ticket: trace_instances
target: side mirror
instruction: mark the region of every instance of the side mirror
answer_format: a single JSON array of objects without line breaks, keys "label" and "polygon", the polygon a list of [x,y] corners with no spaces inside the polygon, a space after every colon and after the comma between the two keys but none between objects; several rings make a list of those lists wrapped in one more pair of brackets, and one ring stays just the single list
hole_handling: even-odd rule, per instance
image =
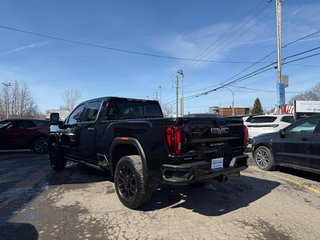
[{"label": "side mirror", "polygon": [[279,132],[280,138],[285,138],[286,134],[286,133],[285,129],[281,129]]},{"label": "side mirror", "polygon": [[59,118],[59,113],[51,113],[50,116],[50,125],[57,125],[61,124],[60,117]]}]

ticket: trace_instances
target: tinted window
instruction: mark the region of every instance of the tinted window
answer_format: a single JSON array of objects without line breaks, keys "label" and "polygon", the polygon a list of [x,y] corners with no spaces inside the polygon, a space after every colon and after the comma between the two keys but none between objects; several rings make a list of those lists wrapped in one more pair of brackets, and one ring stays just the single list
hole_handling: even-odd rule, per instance
[{"label": "tinted window", "polygon": [[133,101],[116,101],[114,102],[110,102],[108,108],[107,106],[106,115],[106,119],[112,120],[115,119],[119,119],[124,118],[122,119],[147,118],[152,118],[163,117],[162,112],[158,103]]},{"label": "tinted window", "polygon": [[21,121],[14,121],[13,124],[13,128],[31,128],[36,126],[34,122],[33,121],[23,120]]},{"label": "tinted window", "polygon": [[35,120],[34,122],[38,128],[39,127],[48,128],[49,126],[49,121],[47,121]]},{"label": "tinted window", "polygon": [[302,134],[309,133],[313,133],[315,128],[316,128],[317,122],[318,124],[318,119],[308,119],[308,120],[298,124],[288,130],[289,133],[297,134],[298,133],[304,133]]},{"label": "tinted window", "polygon": [[5,129],[9,128],[13,126],[13,123],[10,121],[4,121],[0,123],[0,129]]},{"label": "tinted window", "polygon": [[282,117],[281,121],[289,123],[293,123],[294,121],[294,120],[293,116],[286,116]]},{"label": "tinted window", "polygon": [[273,122],[278,118],[276,117],[271,116],[267,116],[265,117],[253,117],[250,122],[251,123],[269,123]]},{"label": "tinted window", "polygon": [[83,104],[79,106],[72,112],[67,121],[68,124],[74,124],[78,122],[81,122],[84,108],[84,105]]},{"label": "tinted window", "polygon": [[87,104],[85,108],[84,113],[83,121],[95,121],[99,111],[101,103],[101,101],[97,101],[95,102],[91,102]]}]

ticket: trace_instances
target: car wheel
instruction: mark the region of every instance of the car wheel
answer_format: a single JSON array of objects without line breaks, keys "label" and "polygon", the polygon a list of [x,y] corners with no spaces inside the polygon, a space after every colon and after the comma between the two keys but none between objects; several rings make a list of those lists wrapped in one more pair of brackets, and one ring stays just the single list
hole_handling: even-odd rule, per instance
[{"label": "car wheel", "polygon": [[48,143],[47,138],[43,137],[39,137],[35,139],[32,145],[32,148],[31,148],[33,152],[41,154],[47,153],[48,149]]},{"label": "car wheel", "polygon": [[263,170],[272,170],[276,167],[275,166],[273,155],[271,151],[268,147],[264,146],[259,146],[254,152],[254,159],[258,167]]},{"label": "car wheel", "polygon": [[151,197],[152,192],[146,185],[143,173],[143,169],[141,157],[138,155],[136,155],[122,157],[116,165],[114,181],[115,179],[115,186],[118,197],[122,204],[127,207],[131,209],[136,209],[139,207]]},{"label": "car wheel", "polygon": [[63,155],[61,148],[58,144],[54,143],[52,143],[51,147],[50,145],[49,154],[50,162],[52,169],[56,171],[60,171],[64,169],[66,165],[66,161]]}]

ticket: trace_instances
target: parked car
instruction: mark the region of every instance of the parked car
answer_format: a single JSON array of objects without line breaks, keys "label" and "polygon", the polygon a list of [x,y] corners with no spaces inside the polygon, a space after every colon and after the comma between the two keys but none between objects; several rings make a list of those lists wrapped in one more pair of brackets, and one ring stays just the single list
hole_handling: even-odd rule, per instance
[{"label": "parked car", "polygon": [[264,134],[253,138],[252,145],[253,156],[256,163],[259,168],[265,170],[272,170],[278,165],[300,169],[317,173],[320,173],[320,116],[316,117],[311,117],[303,119],[275,133]]},{"label": "parked car", "polygon": [[29,148],[36,153],[46,153],[48,149],[49,124],[49,121],[44,120],[27,119],[14,119],[10,120],[4,120],[0,122],[0,150],[17,149],[24,149]]},{"label": "parked car", "polygon": [[284,114],[282,115],[261,115],[253,116],[250,121],[250,122],[243,123],[247,126],[248,130],[248,134],[249,142],[251,142],[252,138],[259,135],[264,133],[277,132],[282,129],[288,126],[295,121],[293,115],[288,114]]}]

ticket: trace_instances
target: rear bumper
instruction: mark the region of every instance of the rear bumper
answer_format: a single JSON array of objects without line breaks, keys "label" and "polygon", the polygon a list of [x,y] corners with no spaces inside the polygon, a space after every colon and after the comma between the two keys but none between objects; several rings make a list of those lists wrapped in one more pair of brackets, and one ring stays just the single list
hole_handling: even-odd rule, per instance
[{"label": "rear bumper", "polygon": [[175,185],[187,185],[191,183],[203,181],[208,181],[214,179],[218,179],[221,177],[227,177],[231,175],[238,175],[240,171],[244,170],[248,167],[247,163],[248,155],[243,155],[235,157],[230,161],[229,166],[224,166],[224,168],[217,170],[211,170],[211,160],[195,162],[176,165],[168,164],[163,164],[161,167],[161,181],[166,184]]}]

